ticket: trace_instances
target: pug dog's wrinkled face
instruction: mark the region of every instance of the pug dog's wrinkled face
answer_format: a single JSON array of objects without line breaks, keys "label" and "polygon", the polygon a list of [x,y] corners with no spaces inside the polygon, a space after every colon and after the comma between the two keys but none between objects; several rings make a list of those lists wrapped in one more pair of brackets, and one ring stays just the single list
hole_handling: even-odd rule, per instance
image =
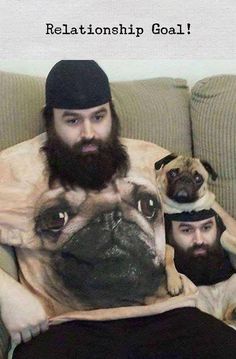
[{"label": "pug dog's wrinkled face", "polygon": [[35,232],[41,242],[42,250],[48,253],[48,261],[47,265],[51,272],[50,277],[55,278],[48,285],[52,294],[58,298],[66,293],[66,296],[71,296],[86,308],[103,308],[143,304],[146,297],[156,292],[165,275],[164,268],[165,238],[161,202],[156,189],[148,182],[138,182],[132,179],[126,178],[117,181],[99,192],[94,191],[86,192],[80,189],[76,191],[65,191],[61,189],[47,192],[43,195],[38,204],[38,211],[35,216]]},{"label": "pug dog's wrinkled face", "polygon": [[218,176],[208,162],[200,160],[196,158],[172,155],[168,155],[167,157],[155,163],[155,167],[158,172],[158,182],[160,190],[163,193],[172,200],[178,203],[192,203],[204,196],[208,189],[207,183],[208,179],[208,173],[210,173],[213,180]]}]

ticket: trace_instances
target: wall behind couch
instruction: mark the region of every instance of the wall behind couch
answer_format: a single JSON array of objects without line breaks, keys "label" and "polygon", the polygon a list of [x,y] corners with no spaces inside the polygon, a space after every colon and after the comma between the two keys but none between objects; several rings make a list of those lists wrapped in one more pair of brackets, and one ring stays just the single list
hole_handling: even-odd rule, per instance
[{"label": "wall behind couch", "polygon": [[[110,80],[113,81],[140,79],[156,77],[174,77],[187,79],[189,86],[192,87],[196,81],[209,76],[220,74],[236,74],[236,63],[235,59],[229,60],[147,60],[113,60],[95,59],[101,65],[108,75]],[[47,60],[43,61],[35,60],[0,60],[0,70],[5,71],[40,76],[45,77],[56,61]]]}]

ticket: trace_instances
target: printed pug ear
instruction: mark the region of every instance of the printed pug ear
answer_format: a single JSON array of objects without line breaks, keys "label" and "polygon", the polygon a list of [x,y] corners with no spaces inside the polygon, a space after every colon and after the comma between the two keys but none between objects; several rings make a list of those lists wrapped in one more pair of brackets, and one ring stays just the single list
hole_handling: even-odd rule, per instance
[{"label": "printed pug ear", "polygon": [[179,156],[173,153],[170,154],[161,159],[155,163],[155,169],[158,170],[162,167],[163,164],[164,166]]},{"label": "printed pug ear", "polygon": [[200,160],[200,161],[206,170],[210,175],[213,181],[215,181],[217,179],[218,175],[211,165],[210,164],[210,163],[204,160]]}]

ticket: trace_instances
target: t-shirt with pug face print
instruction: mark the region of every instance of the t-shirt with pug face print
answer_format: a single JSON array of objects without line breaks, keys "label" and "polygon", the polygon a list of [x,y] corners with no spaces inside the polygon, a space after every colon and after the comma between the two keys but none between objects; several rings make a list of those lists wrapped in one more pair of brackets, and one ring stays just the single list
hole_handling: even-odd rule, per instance
[{"label": "t-shirt with pug face print", "polygon": [[165,240],[162,207],[154,176],[154,163],[161,154],[158,146],[140,141],[122,139],[123,143],[127,146],[131,162],[131,168],[126,177],[113,179],[102,191],[85,190],[81,188],[65,189],[59,185],[52,189],[48,188],[48,178],[46,162],[41,148],[45,140],[45,135],[41,135],[4,151],[0,155],[1,180],[0,185],[0,217],[1,243],[15,247],[19,268],[20,282],[40,298],[53,324],[72,319],[104,320],[149,315],[184,306],[195,306],[196,291],[188,294],[183,293],[175,297],[169,297],[166,288],[165,259]]}]

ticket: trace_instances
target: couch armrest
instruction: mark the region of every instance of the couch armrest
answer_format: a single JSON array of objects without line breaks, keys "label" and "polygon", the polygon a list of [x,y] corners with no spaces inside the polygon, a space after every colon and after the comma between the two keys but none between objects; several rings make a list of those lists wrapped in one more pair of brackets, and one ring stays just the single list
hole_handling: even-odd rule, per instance
[{"label": "couch armrest", "polygon": [[[15,278],[17,279],[18,278],[16,261],[15,262],[15,257],[14,250],[9,247],[0,245],[0,267],[11,275]],[[9,348],[10,340],[9,336],[3,323],[0,318],[0,359],[6,359],[7,357],[7,353]]]}]

